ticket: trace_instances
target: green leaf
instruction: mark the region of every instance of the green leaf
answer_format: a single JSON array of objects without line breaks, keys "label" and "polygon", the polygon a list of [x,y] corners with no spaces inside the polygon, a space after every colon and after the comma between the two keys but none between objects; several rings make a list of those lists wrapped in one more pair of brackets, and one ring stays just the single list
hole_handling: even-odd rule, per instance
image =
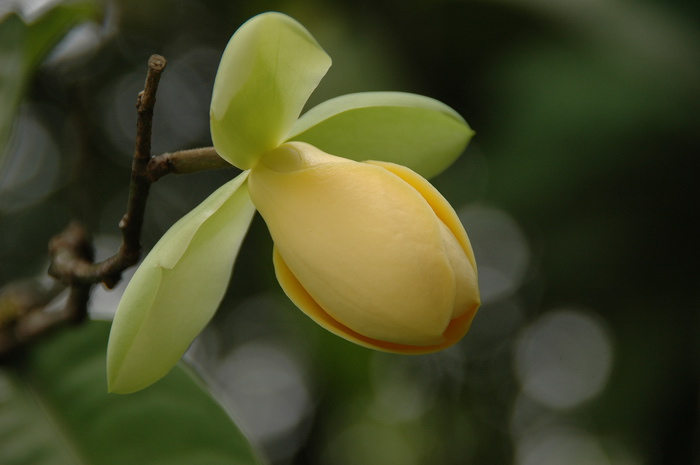
[{"label": "green leaf", "polygon": [[392,162],[406,166],[427,178],[433,177],[446,169],[464,150],[474,133],[460,115],[447,105],[428,97],[398,92],[370,92],[345,95],[327,101],[311,109],[298,120],[287,139],[306,142],[330,154],[359,161],[371,160]]},{"label": "green leaf", "polygon": [[81,22],[96,16],[97,10],[94,0],[57,5],[30,24],[25,23],[18,14],[13,12],[0,19],[0,91],[0,161],[0,170],[3,164],[5,149],[9,139],[14,118],[29,81],[44,58],[63,37],[75,26]]},{"label": "green leaf", "polygon": [[219,154],[229,162],[242,169],[251,168],[261,156],[278,146],[285,138],[301,111],[306,101],[330,66],[331,60],[306,29],[290,17],[279,13],[265,13],[254,17],[241,26],[231,39],[223,55],[215,81],[210,112],[212,140]]},{"label": "green leaf", "polygon": [[6,366],[0,370],[0,463],[8,465],[121,465],[144,464],[195,465],[249,465],[260,464],[246,439],[224,410],[206,391],[198,380],[184,365],[180,365],[152,389],[128,396],[107,394],[105,378],[105,352],[109,326],[107,322],[93,321],[76,328],[63,330],[31,347],[24,358],[13,366]]},{"label": "green leaf", "polygon": [[113,324],[108,353],[108,381],[111,392],[128,393],[147,387],[165,375],[178,361],[191,343],[213,316],[226,291],[236,257],[255,211],[249,196],[245,181],[249,173],[245,172],[223,186],[178,222],[165,234],[139,267],[121,299]]}]

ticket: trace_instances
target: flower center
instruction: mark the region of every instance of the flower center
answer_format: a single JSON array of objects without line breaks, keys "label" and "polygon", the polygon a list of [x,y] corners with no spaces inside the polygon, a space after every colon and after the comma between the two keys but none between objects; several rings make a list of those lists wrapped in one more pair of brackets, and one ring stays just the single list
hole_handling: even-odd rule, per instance
[{"label": "flower center", "polygon": [[283,144],[265,155],[264,156],[261,161],[268,169],[278,172],[290,172],[298,170],[302,168],[303,162],[300,152],[291,144]]}]

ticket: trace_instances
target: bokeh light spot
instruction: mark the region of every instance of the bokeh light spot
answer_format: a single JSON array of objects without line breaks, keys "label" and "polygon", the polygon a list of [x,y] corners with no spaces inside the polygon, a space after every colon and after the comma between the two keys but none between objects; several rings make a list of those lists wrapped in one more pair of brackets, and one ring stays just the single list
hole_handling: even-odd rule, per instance
[{"label": "bokeh light spot", "polygon": [[517,465],[612,465],[605,451],[601,446],[597,438],[583,431],[570,427],[558,427],[528,436],[518,444]]},{"label": "bokeh light spot", "polygon": [[596,318],[586,312],[570,310],[561,310],[545,314],[522,332],[516,344],[516,370],[524,392],[542,405],[552,408],[565,409],[574,407],[598,394],[606,384],[611,369],[613,356],[612,343],[606,330]]},{"label": "bokeh light spot", "polygon": [[465,208],[459,210],[458,215],[467,229],[477,262],[479,274],[479,284],[482,300],[484,304],[502,297],[506,297],[513,293],[520,285],[525,275],[530,257],[529,247],[524,234],[515,220],[504,211],[492,207],[482,206],[474,206]]},{"label": "bokeh light spot", "polygon": [[58,151],[54,140],[36,114],[35,108],[30,105],[26,105],[21,108],[5,155],[6,159],[0,173],[0,212],[5,213],[18,210],[31,205],[43,199],[52,192],[57,186],[59,171]]},{"label": "bokeh light spot", "polygon": [[236,348],[229,356],[222,360],[216,374],[217,380],[226,393],[235,417],[240,419],[244,428],[254,440],[264,444],[284,436],[294,430],[310,411],[311,407],[310,397],[300,364],[286,351],[272,345],[259,342],[252,342]]}]

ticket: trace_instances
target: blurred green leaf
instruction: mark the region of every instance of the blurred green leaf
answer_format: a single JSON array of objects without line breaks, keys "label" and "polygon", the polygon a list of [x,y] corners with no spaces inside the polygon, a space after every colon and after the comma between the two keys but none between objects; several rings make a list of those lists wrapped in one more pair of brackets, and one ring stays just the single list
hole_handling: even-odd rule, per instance
[{"label": "blurred green leaf", "polygon": [[96,16],[99,9],[93,0],[58,5],[53,8],[32,22],[27,24],[18,13],[13,12],[0,19],[0,101],[2,105],[0,109],[0,170],[2,166],[15,115],[22,99],[29,81],[44,58],[72,28],[81,22]]},{"label": "blurred green leaf", "polygon": [[20,362],[0,370],[0,463],[7,465],[28,465],[97,464],[102,465],[137,464],[202,465],[260,464],[248,442],[224,410],[203,388],[183,366],[179,366],[160,382],[149,389],[127,396],[107,393],[105,366],[106,345],[110,324],[94,320],[76,329],[61,331],[34,346]]}]

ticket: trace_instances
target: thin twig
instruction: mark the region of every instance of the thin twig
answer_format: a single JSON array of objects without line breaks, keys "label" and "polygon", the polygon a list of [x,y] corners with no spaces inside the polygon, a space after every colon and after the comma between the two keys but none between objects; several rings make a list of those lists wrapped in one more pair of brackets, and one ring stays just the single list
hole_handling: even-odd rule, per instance
[{"label": "thin twig", "polygon": [[[131,180],[127,210],[119,224],[122,234],[122,242],[117,254],[99,263],[94,263],[94,250],[91,237],[80,223],[73,221],[49,242],[50,263],[48,273],[59,282],[50,289],[41,290],[37,284],[17,283],[8,285],[5,289],[0,289],[0,358],[6,357],[35,338],[64,323],[78,323],[86,319],[90,292],[94,284],[101,283],[111,289],[121,280],[123,271],[139,262],[141,250],[140,241],[146,204],[151,184],[168,174],[184,174],[198,171],[228,168],[232,167],[219,156],[213,147],[209,147],[168,153],[152,157],[150,152],[153,114],[160,77],[166,66],[166,60],[158,55],[152,55],[149,60],[144,90],[139,93],[136,105],[138,113],[136,143],[132,165]],[[47,306],[67,287],[70,291],[65,304],[61,310],[45,311]]]},{"label": "thin twig", "polygon": [[113,288],[121,279],[122,272],[139,261],[141,249],[140,239],[146,203],[151,183],[148,174],[148,165],[150,158],[153,111],[160,77],[166,66],[166,60],[158,55],[152,55],[148,62],[148,70],[143,91],[139,93],[136,105],[138,114],[136,140],[136,145],[132,165],[131,182],[127,210],[119,225],[122,232],[122,244],[117,254],[100,263],[95,264],[90,260],[81,259],[75,252],[77,226],[70,226],[58,236],[52,239],[49,249],[51,260],[48,272],[51,276],[69,286],[81,285],[90,285],[102,282],[108,288]]},{"label": "thin twig", "polygon": [[[151,183],[147,172],[151,154],[151,142],[153,111],[156,101],[156,94],[161,75],[166,66],[166,60],[162,56],[152,55],[148,62],[148,71],[143,92],[138,95],[136,107],[138,112],[136,144],[132,166],[131,183],[127,211],[119,225],[122,232],[122,245],[117,256],[122,258],[116,259],[115,268],[125,269],[137,263],[139,258],[141,249],[140,240],[146,203]],[[115,284],[104,282],[107,287]]]},{"label": "thin twig", "polygon": [[70,225],[50,242],[49,251],[51,259],[49,274],[67,285],[79,282],[93,284],[102,282],[107,288],[113,288],[121,279],[122,272],[137,263],[140,255],[140,237],[146,200],[151,184],[169,174],[186,174],[206,170],[233,168],[230,164],[220,157],[212,146],[163,154],[149,158],[144,171],[139,164],[138,174],[132,174],[132,182],[127,212],[119,223],[122,234],[122,244],[118,253],[99,263],[93,263],[80,258],[75,252],[79,236],[84,238],[84,232],[78,232],[74,223]]},{"label": "thin twig", "polygon": [[[74,282],[67,286],[63,283],[56,283],[49,287],[42,287],[37,280],[9,284],[0,292],[0,358],[5,358],[19,348],[43,334],[64,323],[80,323],[86,319],[89,296],[92,283]],[[83,227],[74,222],[67,227],[62,235],[54,237],[48,247],[56,252],[52,258],[60,269],[68,263],[89,264],[93,259],[93,250],[91,241]],[[65,289],[69,288],[67,301],[63,308],[50,311],[45,310]]]}]

